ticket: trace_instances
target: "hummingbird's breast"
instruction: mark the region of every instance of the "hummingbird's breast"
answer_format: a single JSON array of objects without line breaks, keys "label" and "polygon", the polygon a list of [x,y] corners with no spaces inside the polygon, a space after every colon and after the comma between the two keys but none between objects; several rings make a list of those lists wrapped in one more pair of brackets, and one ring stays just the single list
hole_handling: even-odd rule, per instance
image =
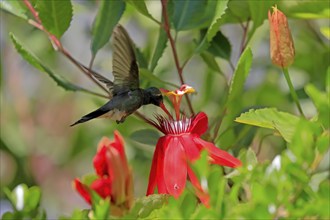
[{"label": "hummingbird's breast", "polygon": [[127,112],[126,111],[117,109],[114,109],[106,113],[101,116],[103,118],[108,118],[112,120],[119,121],[120,121],[127,116]]}]

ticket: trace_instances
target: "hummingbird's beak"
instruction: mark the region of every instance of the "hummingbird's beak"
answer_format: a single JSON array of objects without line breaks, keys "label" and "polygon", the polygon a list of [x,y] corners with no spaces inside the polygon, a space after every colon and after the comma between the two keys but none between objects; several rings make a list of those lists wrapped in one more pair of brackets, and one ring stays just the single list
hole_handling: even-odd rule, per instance
[{"label": "hummingbird's beak", "polygon": [[163,102],[161,102],[159,106],[169,117],[173,119],[172,115],[170,114]]}]

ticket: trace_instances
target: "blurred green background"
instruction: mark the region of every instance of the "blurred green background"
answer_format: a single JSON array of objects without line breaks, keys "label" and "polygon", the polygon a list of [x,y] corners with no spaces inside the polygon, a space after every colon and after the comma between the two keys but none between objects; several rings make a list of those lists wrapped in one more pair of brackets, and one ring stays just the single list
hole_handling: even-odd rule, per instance
[{"label": "blurred green background", "polygon": [[[47,66],[56,73],[63,76],[73,82],[91,90],[101,92],[74,66],[62,55],[54,51],[46,35],[28,24],[24,21],[1,10],[1,32],[0,36],[1,54],[1,129],[0,170],[1,192],[0,196],[1,214],[11,207],[4,197],[2,189],[6,187],[13,188],[20,183],[40,186],[42,190],[42,205],[47,211],[49,219],[60,215],[71,213],[74,208],[87,208],[88,206],[72,188],[71,183],[73,179],[93,171],[92,160],[99,140],[104,136],[113,139],[113,131],[117,130],[123,135],[126,145],[126,152],[134,173],[135,195],[141,196],[145,195],[154,146],[136,141],[141,133],[135,133],[143,129],[154,129],[134,116],[128,117],[125,123],[118,125],[112,121],[104,120],[95,120],[73,127],[68,125],[107,101],[88,94],[67,92],[60,88],[47,76],[26,63],[16,51],[9,38],[10,31]],[[295,63],[290,69],[291,78],[300,98],[306,116],[311,119],[317,111],[303,89],[308,82],[314,84],[321,90],[325,90],[325,76],[329,63],[329,36],[323,33],[324,28],[329,27],[329,19],[310,17],[299,12],[298,1],[274,1],[279,3],[279,8],[287,14],[295,43],[296,51]],[[210,52],[203,57],[198,55],[192,56],[200,35],[199,30],[181,31],[176,40],[181,63],[192,55],[184,69],[185,82],[198,90],[191,98],[195,112],[204,111],[209,115],[210,129],[219,116],[233,71],[225,58]],[[282,111],[298,114],[290,96],[288,88],[280,69],[273,66],[269,57],[269,25],[266,19],[252,37],[249,45],[253,53],[253,64],[240,101],[237,105],[238,112],[243,112],[250,108],[265,107],[276,107]],[[229,133],[225,126],[220,129],[220,137],[216,139],[217,146],[227,149],[231,148],[236,154],[240,149],[251,147],[257,153],[258,162],[270,161],[287,147],[282,137],[273,136],[271,130],[254,128],[237,124]],[[97,1],[73,1],[74,16],[70,27],[61,40],[66,49],[80,62],[87,66],[91,57],[90,50],[91,28],[98,6]],[[135,43],[147,60],[150,60],[157,41],[159,26],[149,19],[140,14],[128,4],[120,22],[127,30]],[[231,63],[235,66],[240,54],[243,30],[237,22],[225,21],[221,28],[222,33],[230,43],[225,55],[229,57]],[[167,47],[153,74],[163,80],[179,85],[179,80],[177,75],[171,50]],[[97,54],[93,69],[111,79],[112,53],[110,42]],[[153,17],[160,21],[161,6],[159,1],[147,1],[148,8]],[[174,88],[140,75],[140,81],[143,88],[151,85],[170,89]],[[153,118],[153,113],[158,110],[152,106],[140,108],[140,112]],[[215,56],[215,60],[222,73],[216,72],[208,62],[207,56]],[[243,1],[235,1],[233,9],[244,10],[244,4],[240,5]],[[150,137],[149,143],[156,143],[156,137]],[[323,165],[320,169],[327,169],[327,165]]]}]

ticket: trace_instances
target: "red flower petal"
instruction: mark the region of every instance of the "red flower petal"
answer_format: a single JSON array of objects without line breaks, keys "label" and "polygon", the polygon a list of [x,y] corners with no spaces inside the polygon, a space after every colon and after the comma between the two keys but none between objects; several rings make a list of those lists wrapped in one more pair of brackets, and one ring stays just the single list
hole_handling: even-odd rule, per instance
[{"label": "red flower petal", "polygon": [[111,189],[112,184],[112,181],[108,178],[102,178],[95,180],[91,185],[91,189],[95,190],[99,195],[103,198],[111,197],[112,187]]},{"label": "red flower petal", "polygon": [[193,119],[192,117],[192,123],[190,133],[197,134],[199,136],[200,136],[205,133],[208,128],[208,119],[207,115],[203,112],[199,112]]},{"label": "red flower petal", "polygon": [[168,193],[172,195],[176,198],[182,193],[185,187],[187,175],[187,164],[185,156],[185,152],[181,143],[178,137],[174,136],[170,136],[168,147],[165,151],[164,166],[164,174],[165,182]]},{"label": "red flower petal", "polygon": [[90,195],[88,191],[88,187],[83,184],[79,181],[80,180],[76,178],[75,180],[74,178],[73,186],[77,191],[85,200],[87,203],[91,204],[91,199]]},{"label": "red flower petal", "polygon": [[106,146],[102,146],[94,157],[93,161],[93,165],[96,173],[101,177],[103,177],[105,175],[109,175],[108,170],[108,168],[106,160],[107,147]]},{"label": "red flower petal", "polygon": [[169,136],[165,136],[163,141],[164,141],[159,149],[158,161],[157,166],[157,186],[158,194],[168,194],[167,188],[166,187],[164,169],[164,162],[166,149],[168,148],[168,145],[171,138]]},{"label": "red flower petal", "polygon": [[129,173],[129,169],[126,161],[122,159],[122,158],[117,149],[110,147],[112,148],[108,148],[107,155],[107,161],[109,177],[107,177],[111,180],[112,184],[112,192],[113,190],[112,196],[114,201],[118,204],[122,203],[125,199],[126,196],[125,189],[126,178],[130,175]]},{"label": "red flower petal", "polygon": [[213,160],[212,159],[212,163],[225,166],[233,167],[237,167],[242,165],[241,161],[238,159],[234,157],[225,151],[222,150],[218,148],[213,144],[209,142],[203,140],[197,137],[193,140],[195,140],[195,143],[197,143],[203,146],[208,152],[210,156]]},{"label": "red flower petal", "polygon": [[126,159],[124,147],[124,142],[122,137],[118,131],[114,131],[114,140],[111,144],[111,146],[115,148],[118,151],[122,158],[123,159],[126,161]]},{"label": "red flower petal", "polygon": [[209,208],[210,206],[209,201],[210,203],[210,198],[209,194],[204,191],[201,186],[199,182],[197,177],[195,175],[192,169],[188,166],[187,169],[189,178],[191,182],[194,187],[195,191],[195,193],[203,204],[207,207]]},{"label": "red flower petal", "polygon": [[189,161],[193,161],[199,158],[200,156],[200,150],[202,149],[197,147],[199,146],[195,144],[194,140],[194,136],[190,134],[185,134],[181,136],[178,136],[182,145],[184,148],[187,158]]},{"label": "red flower petal", "polygon": [[152,162],[152,164],[149,176],[149,181],[146,195],[149,195],[154,193],[154,189],[155,189],[157,185],[158,188],[158,192],[161,193],[166,193],[166,188],[164,184],[163,165],[164,160],[164,156],[163,149],[168,140],[167,136],[164,136],[159,139],[157,143]]}]

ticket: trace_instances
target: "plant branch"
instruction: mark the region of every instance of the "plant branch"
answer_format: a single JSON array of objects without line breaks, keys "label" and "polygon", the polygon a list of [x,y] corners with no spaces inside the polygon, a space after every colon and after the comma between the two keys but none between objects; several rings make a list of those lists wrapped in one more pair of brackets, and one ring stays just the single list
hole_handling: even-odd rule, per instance
[{"label": "plant branch", "polygon": [[110,95],[108,90],[100,83],[95,79],[91,73],[90,69],[89,68],[87,69],[83,66],[76,60],[63,48],[62,47],[59,51],[66,57],[80,70],[89,78],[97,85],[109,95]]},{"label": "plant branch", "polygon": [[84,88],[82,88],[82,92],[83,92],[97,96],[103,98],[109,99],[110,98],[106,95],[92,91]]},{"label": "plant branch", "polygon": [[[170,30],[170,24],[168,15],[167,10],[167,0],[161,0],[162,8],[162,15],[164,19],[164,23],[163,27],[165,31],[170,42],[171,47],[174,59],[175,64],[179,77],[181,84],[185,84],[185,82],[183,78],[183,67],[181,67],[179,61],[177,52],[175,44],[175,41],[172,36]],[[191,102],[188,95],[186,93],[185,96],[191,114],[195,115]]]},{"label": "plant branch", "polygon": [[243,30],[243,34],[241,43],[240,48],[240,55],[242,54],[246,46],[246,39],[249,26],[250,20],[247,20],[247,21],[246,25],[242,25]]},{"label": "plant branch", "polygon": [[[33,7],[29,1],[30,0],[24,0],[24,3],[32,14],[36,21],[34,21],[30,19],[28,23],[39,29],[47,34],[49,38],[55,49],[56,50],[60,52],[66,57],[88,77],[97,85],[102,89],[109,95],[109,91],[93,77],[90,71],[83,68],[78,61],[73,58],[65,49],[58,38],[43,27],[42,22],[39,17],[37,12]],[[105,96],[94,92],[89,92],[89,93],[100,96],[104,97]]]}]

